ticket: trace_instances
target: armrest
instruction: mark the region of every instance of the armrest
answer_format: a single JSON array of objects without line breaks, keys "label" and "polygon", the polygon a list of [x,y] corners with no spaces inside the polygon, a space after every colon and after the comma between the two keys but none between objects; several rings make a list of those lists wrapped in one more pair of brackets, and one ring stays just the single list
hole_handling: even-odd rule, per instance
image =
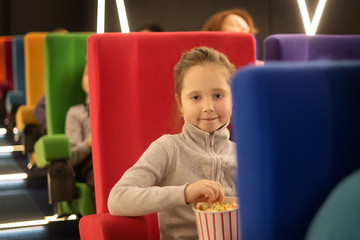
[{"label": "armrest", "polygon": [[25,96],[23,91],[9,91],[6,96],[5,102],[6,110],[9,114],[10,113],[13,106],[18,105],[16,106],[24,105],[25,103]]},{"label": "armrest", "polygon": [[35,107],[34,105],[23,105],[19,107],[17,112],[16,113],[16,125],[19,131],[22,132],[24,129],[26,125],[35,124],[39,124],[34,115],[34,111]]},{"label": "armrest", "polygon": [[78,195],[77,199],[76,199],[69,201],[63,201],[58,203],[58,207],[57,212],[60,216],[70,215],[71,214],[78,213],[82,215],[83,216],[95,213],[92,205],[90,188],[84,183],[80,182],[76,182],[76,190]]},{"label": "armrest", "polygon": [[37,161],[36,163],[38,167],[42,168],[46,167],[50,161],[62,160],[71,158],[71,151],[70,142],[68,138],[65,134],[53,134],[51,135],[47,135],[43,136],[36,142],[34,147]]},{"label": "armrest", "polygon": [[85,216],[80,219],[79,226],[81,240],[99,240],[120,239],[127,240],[150,239],[148,232],[147,222],[145,217],[129,217],[113,216],[108,213],[104,213],[100,214],[94,214]]}]

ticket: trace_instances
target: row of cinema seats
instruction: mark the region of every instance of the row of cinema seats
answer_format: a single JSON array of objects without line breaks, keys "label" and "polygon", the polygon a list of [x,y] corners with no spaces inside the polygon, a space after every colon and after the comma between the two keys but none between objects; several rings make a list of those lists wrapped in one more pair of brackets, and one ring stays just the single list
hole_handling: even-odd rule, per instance
[{"label": "row of cinema seats", "polygon": [[[25,36],[25,73],[26,106],[31,106],[26,113],[33,125],[32,111],[37,100],[29,104],[30,88],[28,84],[30,71],[26,66],[36,58],[43,66],[37,65],[30,68],[35,72],[35,67],[42,78],[37,84],[29,84],[40,88],[45,84],[47,111],[48,134],[38,141],[35,148],[39,167],[47,167],[58,160],[62,161],[70,156],[68,139],[63,135],[65,114],[68,107],[83,101],[84,95],[80,89],[81,75],[87,53],[89,70],[90,92],[90,104],[96,201],[96,214],[92,214],[88,188],[80,183],[76,184],[77,200],[68,201],[66,188],[55,189],[66,184],[68,175],[64,172],[57,176],[53,175],[49,187],[49,193],[60,215],[81,214],[80,228],[81,239],[159,239],[156,214],[135,218],[110,216],[107,207],[107,200],[110,189],[121,176],[139,157],[151,142],[163,134],[180,132],[173,123],[175,111],[172,74],[175,63],[179,60],[181,52],[200,45],[206,45],[224,52],[239,69],[234,81],[234,132],[239,154],[239,193],[241,206],[245,206],[241,212],[243,239],[302,239],[318,209],[332,188],[345,176],[359,167],[360,162],[356,161],[358,141],[358,133],[352,129],[358,129],[357,96],[358,63],[339,62],[307,63],[312,60],[359,59],[359,36],[336,36],[272,35],[264,41],[265,67],[242,67],[255,62],[255,43],[253,35],[215,32],[190,32],[185,33],[140,33],[78,34],[32,33]],[[32,39],[38,43],[38,57],[27,58],[27,39]],[[273,64],[273,61],[301,61],[306,63],[282,63]],[[43,90],[37,95],[39,100]]]},{"label": "row of cinema seats", "polygon": [[[34,152],[36,144],[38,149],[36,153],[36,166],[40,168],[47,168],[53,162],[58,160],[62,161],[67,159],[71,156],[69,139],[64,135],[65,116],[69,107],[85,101],[85,94],[81,87],[81,79],[86,60],[86,40],[92,33],[61,33],[31,32],[24,35],[9,37],[2,37],[4,44],[0,45],[1,75],[2,79],[5,83],[0,85],[2,91],[12,81],[12,72],[14,76],[14,86],[4,92],[2,100],[8,110],[4,117],[8,120],[6,126],[9,133],[14,133],[13,129],[17,130],[19,139],[24,147],[24,154],[31,156]],[[89,188],[83,183],[74,183],[74,176],[68,174],[67,169],[63,169],[59,172],[48,175],[49,195],[49,202],[56,204],[56,213],[61,216],[73,214],[86,215],[94,212],[90,199]],[[34,112],[35,106],[45,93],[46,97],[46,110],[47,134],[42,137],[39,131],[39,123],[35,117]],[[65,187],[66,180],[72,184]],[[73,186],[71,194],[68,187]]]},{"label": "row of cinema seats", "polygon": [[[172,75],[174,64],[180,59],[180,53],[197,45],[208,45],[225,53],[239,67],[232,86],[234,98],[234,132],[238,150],[240,211],[242,226],[242,239],[304,239],[314,216],[330,191],[347,175],[360,167],[359,154],[360,128],[359,61],[333,61],[341,59],[360,59],[360,54],[339,57],[338,53],[360,51],[347,41],[360,43],[360,36],[318,36],[310,37],[299,35],[270,36],[265,42],[265,65],[261,67],[252,66],[242,67],[255,62],[254,40],[252,36],[244,34],[192,32],[194,33],[128,34],[103,34],[91,36],[88,40],[88,55],[90,90],[90,106],[93,142],[93,152],[97,213],[82,217],[79,224],[81,239],[160,239],[155,214],[139,217],[128,217],[110,216],[107,207],[107,200],[110,189],[127,169],[134,164],[150,143],[164,133],[176,133],[180,130],[173,125],[174,103]],[[271,59],[266,48],[272,37],[278,42],[273,54],[278,59]],[[296,58],[298,52],[307,54],[302,58]],[[291,59],[283,58],[294,53]],[[271,60],[283,61],[274,64]],[[295,43],[301,38],[302,44]],[[313,44],[319,45],[314,51]],[[318,62],[312,60],[327,60]]]},{"label": "row of cinema seats", "polygon": [[[0,97],[1,107],[1,113],[0,120],[1,126],[7,127],[7,132],[8,140],[15,144],[20,142],[19,135],[14,135],[19,129],[22,133],[27,126],[38,123],[31,113],[40,97],[44,93],[43,60],[44,62],[43,51],[43,41],[47,33],[29,33],[25,35],[7,36],[0,37],[0,81],[1,93]],[[29,147],[26,143],[26,147],[25,152],[30,152]]]}]

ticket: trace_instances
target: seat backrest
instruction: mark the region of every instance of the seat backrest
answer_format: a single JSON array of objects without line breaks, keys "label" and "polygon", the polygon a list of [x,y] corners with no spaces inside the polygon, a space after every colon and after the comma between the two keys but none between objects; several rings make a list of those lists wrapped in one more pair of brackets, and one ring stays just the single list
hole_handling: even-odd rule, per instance
[{"label": "seat backrest", "polygon": [[13,64],[14,84],[14,90],[21,91],[24,97],[23,102],[24,105],[25,103],[25,74],[24,47],[24,35],[15,35],[13,41]]},{"label": "seat backrest", "polygon": [[5,40],[9,37],[1,36],[0,37],[0,83],[4,83],[5,81]]},{"label": "seat backrest", "polygon": [[232,88],[234,99],[234,120],[235,140],[237,144],[238,166],[238,191],[240,202],[243,239],[273,240],[294,239],[304,239],[305,233],[311,220],[329,192],[341,179],[360,166],[360,67],[359,61],[314,62],[310,63],[288,63],[268,64],[261,68],[249,68],[238,72],[234,78]]},{"label": "seat backrest", "polygon": [[74,105],[85,102],[86,95],[81,86],[83,72],[86,61],[86,41],[90,34],[91,33],[49,33],[45,39],[45,93],[46,111],[47,133],[52,134],[64,133],[66,115],[69,108]]},{"label": "seat backrest", "polygon": [[265,62],[270,61],[297,61],[322,60],[349,60],[360,59],[360,35],[322,35],[308,36],[304,34],[275,34],[268,37],[264,40],[264,58]]},{"label": "seat backrest", "polygon": [[[0,82],[1,84],[5,84],[9,87],[12,87],[13,83],[13,72],[12,65],[13,67],[12,58],[12,47],[13,37],[11,36],[0,36]],[[8,88],[5,90],[9,90]]]},{"label": "seat backrest", "polygon": [[108,194],[113,186],[120,178],[125,171],[135,163],[151,142],[166,133],[179,133],[181,126],[174,125],[176,108],[174,93],[173,72],[175,64],[180,60],[181,53],[197,46],[207,46],[212,47],[226,54],[235,65],[239,67],[255,62],[255,42],[253,36],[248,34],[217,32],[174,32],[172,33],[137,33],[123,34],[119,33],[97,34],[90,37],[88,41],[88,59],[90,90],[90,110],[92,137],[93,158],[97,212],[101,213],[108,212],[107,205]]},{"label": "seat backrest", "polygon": [[12,49],[13,43],[13,37],[5,39],[4,44],[5,62],[5,82],[8,88],[7,90],[11,90],[13,87],[13,47]]},{"label": "seat backrest", "polygon": [[44,40],[48,32],[31,32],[26,34],[24,38],[25,62],[25,73],[26,105],[36,105],[44,93]]}]

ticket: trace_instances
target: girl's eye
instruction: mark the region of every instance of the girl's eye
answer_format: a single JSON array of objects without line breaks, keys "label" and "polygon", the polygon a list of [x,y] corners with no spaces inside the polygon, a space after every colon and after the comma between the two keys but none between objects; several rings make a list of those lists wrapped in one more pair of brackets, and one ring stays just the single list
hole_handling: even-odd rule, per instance
[{"label": "girl's eye", "polygon": [[198,96],[194,96],[190,98],[193,100],[199,100],[201,98]]},{"label": "girl's eye", "polygon": [[221,98],[225,95],[218,93],[220,94],[215,94],[215,98]]}]

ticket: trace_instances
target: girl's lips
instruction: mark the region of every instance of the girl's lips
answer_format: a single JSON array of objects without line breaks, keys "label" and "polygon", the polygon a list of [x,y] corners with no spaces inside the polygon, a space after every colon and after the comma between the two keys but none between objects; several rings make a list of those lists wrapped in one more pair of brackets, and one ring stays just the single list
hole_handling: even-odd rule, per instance
[{"label": "girl's lips", "polygon": [[212,118],[202,118],[199,120],[207,121],[211,121],[216,119],[219,117],[214,117]]}]

